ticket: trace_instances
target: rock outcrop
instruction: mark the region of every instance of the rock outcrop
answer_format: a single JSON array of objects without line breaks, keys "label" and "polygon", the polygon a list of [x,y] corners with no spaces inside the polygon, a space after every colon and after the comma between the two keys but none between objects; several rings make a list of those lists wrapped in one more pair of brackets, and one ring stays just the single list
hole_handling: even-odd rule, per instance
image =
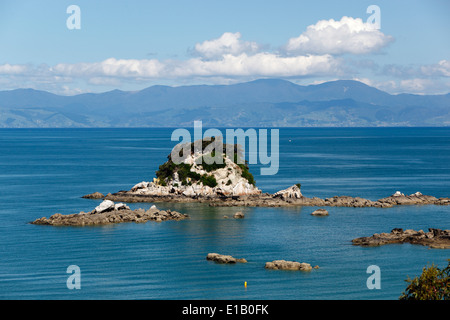
[{"label": "rock outcrop", "polygon": [[357,238],[352,240],[353,245],[366,246],[379,246],[388,244],[403,243],[417,244],[431,247],[432,248],[450,248],[450,230],[445,230],[429,228],[429,232],[425,232],[422,230],[417,231],[410,229],[404,230],[400,228],[395,228],[389,233],[385,233],[375,234],[369,237],[365,237]]},{"label": "rock outcrop", "polygon": [[189,216],[175,211],[165,210],[159,210],[154,206],[147,210],[141,209],[132,210],[126,205],[122,203],[115,204],[113,201],[105,200],[92,211],[87,213],[83,212],[76,214],[63,215],[59,213],[54,214],[48,218],[42,217],[30,223],[40,225],[65,226],[75,226],[102,225],[129,222],[141,223],[149,221],[157,221],[157,222],[169,220],[183,220],[189,218]]},{"label": "rock outcrop", "polygon": [[300,190],[300,184],[296,184],[286,189],[276,192],[273,196],[274,198],[278,198],[278,197],[284,200],[291,199],[299,199],[303,197],[303,196]]},{"label": "rock outcrop", "polygon": [[103,199],[105,197],[102,193],[98,192],[93,192],[95,193],[89,194],[82,196],[82,198],[91,199]]},{"label": "rock outcrop", "polygon": [[243,258],[235,258],[230,255],[224,255],[216,253],[208,253],[207,257],[206,258],[207,260],[217,262],[215,263],[226,264],[245,263],[247,263],[247,260]]},{"label": "rock outcrop", "polygon": [[404,194],[399,191],[390,196],[379,200],[378,201],[382,203],[386,203],[392,205],[407,205],[428,204],[439,204],[439,199],[432,196],[424,195],[419,192],[417,192],[408,196]]},{"label": "rock outcrop", "polygon": [[271,262],[266,262],[265,267],[266,269],[279,270],[302,271],[310,271],[314,268],[308,263],[303,263],[292,261],[280,260],[276,260]]}]

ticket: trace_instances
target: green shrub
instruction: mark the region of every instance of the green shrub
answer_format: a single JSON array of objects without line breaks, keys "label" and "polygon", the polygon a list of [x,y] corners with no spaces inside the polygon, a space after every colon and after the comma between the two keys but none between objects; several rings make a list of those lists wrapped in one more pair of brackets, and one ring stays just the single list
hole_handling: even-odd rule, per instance
[{"label": "green shrub", "polygon": [[217,182],[214,176],[209,176],[205,174],[206,175],[201,176],[200,182],[201,181],[203,185],[208,186],[212,188],[216,187],[217,186]]},{"label": "green shrub", "polygon": [[433,264],[429,268],[424,267],[420,276],[413,279],[409,278],[405,281],[409,283],[406,289],[399,298],[401,300],[450,300],[450,259],[447,267],[442,270]]}]

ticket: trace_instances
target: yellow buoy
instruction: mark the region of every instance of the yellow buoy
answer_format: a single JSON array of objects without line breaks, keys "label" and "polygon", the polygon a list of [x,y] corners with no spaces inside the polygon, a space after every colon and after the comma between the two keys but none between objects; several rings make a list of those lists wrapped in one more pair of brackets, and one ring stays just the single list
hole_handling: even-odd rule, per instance
[{"label": "yellow buoy", "polygon": [[247,282],[244,282],[244,287],[247,288]]}]

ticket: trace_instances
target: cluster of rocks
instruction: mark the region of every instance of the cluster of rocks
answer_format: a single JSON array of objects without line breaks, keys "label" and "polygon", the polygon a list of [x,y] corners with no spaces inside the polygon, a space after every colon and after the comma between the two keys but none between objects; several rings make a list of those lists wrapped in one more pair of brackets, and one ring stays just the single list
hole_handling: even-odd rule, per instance
[{"label": "cluster of rocks", "polygon": [[57,213],[49,217],[50,218],[42,217],[30,223],[40,225],[65,226],[77,226],[98,225],[102,225],[129,222],[141,223],[149,221],[155,221],[157,222],[169,220],[183,220],[189,218],[189,216],[175,211],[167,210],[160,210],[154,206],[147,210],[141,209],[132,210],[126,205],[122,203],[115,203],[109,200],[105,200],[91,212],[82,212],[74,214],[64,215]]},{"label": "cluster of rocks", "polygon": [[361,237],[352,240],[353,245],[366,246],[379,246],[389,244],[404,243],[417,244],[431,247],[432,248],[450,248],[450,230],[445,230],[429,228],[427,233],[422,230],[417,231],[410,229],[404,230],[400,228],[395,228],[389,233],[377,233],[369,237]]},{"label": "cluster of rocks", "polygon": [[[294,261],[278,260],[270,262],[266,262],[265,267],[267,269],[278,270],[301,271],[310,271],[314,268],[308,263],[302,263]],[[220,264],[228,264],[243,263],[247,263],[247,260],[243,258],[235,258],[230,255],[224,255],[216,253],[208,253],[206,260],[213,261]],[[319,267],[315,265],[314,269],[318,269]]]}]

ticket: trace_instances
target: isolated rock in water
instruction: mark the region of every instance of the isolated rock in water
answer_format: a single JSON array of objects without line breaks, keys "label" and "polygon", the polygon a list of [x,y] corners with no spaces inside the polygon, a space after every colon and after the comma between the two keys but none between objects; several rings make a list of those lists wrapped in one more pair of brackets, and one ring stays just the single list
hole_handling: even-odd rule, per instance
[{"label": "isolated rock in water", "polygon": [[238,262],[241,263],[247,263],[247,260],[242,258],[238,259],[239,258],[235,258],[230,255],[223,255],[216,253],[208,253],[207,257],[205,258],[208,260],[213,261],[217,263],[229,264],[233,264]]},{"label": "isolated rock in water", "polygon": [[83,196],[82,198],[91,199],[103,199],[105,197],[102,193],[98,192],[94,192],[94,193]]},{"label": "isolated rock in water", "polygon": [[236,212],[233,216],[233,218],[237,219],[241,219],[245,217],[244,213],[240,211],[238,212]]},{"label": "isolated rock in water", "polygon": [[298,199],[302,198],[302,196],[299,185],[294,185],[286,189],[282,190],[279,191],[274,194],[274,197],[279,197],[285,200],[288,199]]},{"label": "isolated rock in water", "polygon": [[311,213],[311,215],[318,216],[328,216],[329,214],[327,210],[325,209],[319,209],[315,210],[315,211]]},{"label": "isolated rock in water", "polygon": [[113,210],[115,209],[115,205],[113,201],[108,200],[104,200],[101,204],[94,209],[95,213],[100,213]]},{"label": "isolated rock in water", "polygon": [[353,239],[352,242],[354,245],[367,246],[377,246],[398,243],[404,243],[417,244],[431,247],[432,248],[450,248],[450,230],[445,230],[429,228],[429,232],[425,232],[422,230],[417,231],[410,229],[404,230],[401,228],[395,228],[389,233],[385,233],[375,234],[369,237],[364,237]]},{"label": "isolated rock in water", "polygon": [[280,260],[276,260],[271,262],[266,262],[265,267],[266,269],[279,270],[283,270],[302,271],[310,271],[312,270],[312,266],[308,263],[303,263],[292,261]]}]

